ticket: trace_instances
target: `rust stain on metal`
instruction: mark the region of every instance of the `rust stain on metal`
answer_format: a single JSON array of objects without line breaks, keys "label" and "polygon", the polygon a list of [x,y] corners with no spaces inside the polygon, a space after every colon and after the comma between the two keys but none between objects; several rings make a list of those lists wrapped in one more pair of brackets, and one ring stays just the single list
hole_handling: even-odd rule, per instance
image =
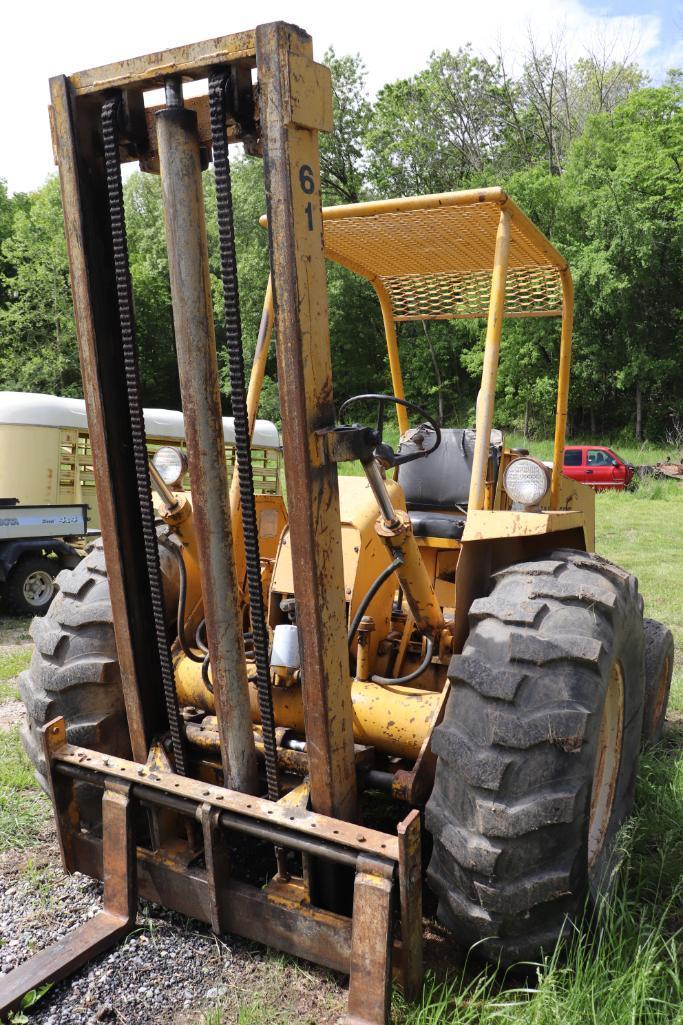
[{"label": "rust stain on metal", "polygon": [[181,108],[168,108],[157,114],[157,128],[176,345],[193,502],[194,524],[198,549],[208,644],[211,659],[225,781],[233,788],[253,793],[258,787],[256,761],[250,718],[239,597],[235,578],[215,338],[208,267],[208,255],[199,151],[194,112]]},{"label": "rust stain on metal", "polygon": [[[282,123],[282,111],[292,110],[287,81],[279,70],[295,54],[310,59],[313,52],[308,38],[281,26],[264,26],[257,28],[256,47],[262,93],[261,116],[277,334],[277,348],[288,499],[296,513],[290,525],[302,655],[306,724],[311,770],[312,805],[317,809],[344,818],[356,817],[356,783],[353,756],[353,736],[344,625],[343,581],[338,488],[335,466],[321,465],[315,431],[334,424],[320,197],[317,131]],[[314,184],[309,196],[300,190],[300,168],[308,167]],[[314,230],[308,230],[306,203]]]},{"label": "rust stain on metal", "polygon": [[358,860],[354,891],[351,967],[347,1015],[342,1019],[343,1025],[382,1025],[389,1020],[391,992],[392,910],[394,893],[393,872],[371,857],[363,857]]}]

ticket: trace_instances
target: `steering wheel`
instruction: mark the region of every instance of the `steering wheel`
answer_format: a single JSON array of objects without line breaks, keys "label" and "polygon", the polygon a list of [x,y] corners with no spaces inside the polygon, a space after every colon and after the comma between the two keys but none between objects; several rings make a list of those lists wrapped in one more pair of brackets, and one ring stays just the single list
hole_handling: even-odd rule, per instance
[{"label": "steering wheel", "polygon": [[[374,458],[388,466],[396,467],[430,455],[438,448],[441,442],[441,430],[437,421],[418,405],[392,395],[369,393],[350,397],[341,406],[339,412],[340,423],[345,424],[344,415],[350,406],[362,402],[375,402],[378,406],[376,429],[377,442],[373,454]],[[401,405],[409,411],[416,412],[434,432],[435,436],[434,444],[426,450],[419,450],[411,452],[401,452],[401,445],[396,452],[387,444],[383,440],[383,433],[385,418],[385,410],[388,405]]]}]

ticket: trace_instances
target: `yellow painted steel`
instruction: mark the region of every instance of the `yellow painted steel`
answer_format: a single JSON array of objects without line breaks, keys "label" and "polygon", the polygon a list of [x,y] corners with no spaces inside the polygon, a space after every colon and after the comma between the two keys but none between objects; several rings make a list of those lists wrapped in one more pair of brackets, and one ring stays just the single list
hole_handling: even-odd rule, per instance
[{"label": "yellow painted steel", "polygon": [[561,274],[563,293],[563,306],[556,415],[550,505],[551,509],[558,509],[560,505],[560,498],[563,458],[566,430],[570,376],[572,341],[573,309],[574,302],[573,283],[568,266]]},{"label": "yellow painted steel", "polygon": [[186,634],[188,638],[194,639],[196,629],[202,616],[202,594],[198,547],[194,526],[193,510],[190,495],[175,492],[176,506],[170,509],[166,506],[155,501],[155,511],[171,529],[180,543],[186,574],[185,622]]},{"label": "yellow painted steel", "polygon": [[468,507],[468,511],[483,509],[485,498],[486,468],[488,464],[497,375],[504,310],[506,282],[509,259],[511,225],[509,212],[503,208],[500,213],[495,250],[481,384],[476,403],[476,435]]},{"label": "yellow painted steel", "polygon": [[562,308],[561,273],[568,263],[500,187],[475,190],[330,207],[323,211],[326,256],[372,282],[381,284],[390,296],[394,320],[443,319],[486,316],[491,282],[492,258],[501,208],[510,214],[512,244],[505,307],[505,316],[560,316]]},{"label": "yellow painted steel", "polygon": [[[354,740],[359,743],[373,745],[383,752],[400,758],[417,759],[424,741],[430,734],[440,707],[441,693],[399,686],[383,686],[359,680],[349,681],[348,686],[352,699]],[[214,697],[202,681],[200,665],[181,655],[175,661],[176,687],[181,705],[191,705],[214,714]],[[290,687],[272,687],[275,723],[280,727],[289,728],[303,734],[305,729],[302,689],[300,683]],[[252,723],[260,723],[256,684],[250,680],[249,688]]]},{"label": "yellow painted steel", "polygon": [[396,510],[397,524],[389,525],[380,517],[376,524],[376,530],[378,535],[386,545],[391,557],[399,550],[404,558],[403,564],[395,570],[406,601],[416,625],[423,632],[438,634],[444,627],[443,614],[413,532],[409,514],[401,510]]},{"label": "yellow painted steel", "polygon": [[272,280],[269,275],[264,301],[262,314],[248,389],[247,400],[247,410],[250,434],[253,434],[265,371],[274,322]]},{"label": "yellow painted steel", "polygon": [[[397,321],[490,317],[495,305],[498,325],[503,317],[562,316],[562,325],[551,497],[552,508],[557,508],[566,423],[573,308],[572,283],[567,261],[499,186],[330,207],[323,210],[325,256],[371,282],[380,300],[394,393],[403,398],[403,385],[396,334]],[[495,284],[494,253],[504,211],[509,235],[507,270],[502,294],[493,299]],[[480,455],[473,478],[477,501],[484,486],[485,468]],[[408,429],[408,415],[401,409],[397,411],[401,433]],[[488,395],[489,384],[483,380],[481,392]]]},{"label": "yellow painted steel", "polygon": [[[306,668],[306,733],[308,742],[312,808],[317,812],[351,820],[357,815],[357,789],[351,716],[346,681],[348,670],[339,498],[336,464],[325,462],[316,431],[335,425],[335,411],[333,397],[326,272],[324,260],[318,131],[329,129],[332,98],[330,72],[314,64],[311,41],[280,23],[258,27],[256,36],[259,70],[260,110],[266,191],[269,199],[271,246],[270,252],[277,331],[278,378],[288,499],[292,509],[290,532],[297,557],[293,564],[301,659]],[[321,102],[321,91],[325,90],[328,98]]]},{"label": "yellow painted steel", "polygon": [[[380,281],[374,281],[373,284],[380,303],[389,360],[392,383],[393,393],[397,398],[405,399],[404,385],[398,348],[396,325],[392,310],[391,300],[385,288]],[[396,410],[400,434],[404,434],[409,429],[409,423],[407,411],[405,407],[397,405]]]},{"label": "yellow painted steel", "polygon": [[[353,618],[361,601],[372,584],[392,559],[375,528],[377,517],[377,504],[366,478],[350,476],[339,476],[340,509],[345,599],[349,606],[349,619]],[[391,629],[391,607],[398,583],[394,575],[380,588],[365,611],[374,621],[375,629],[368,640],[368,661],[374,666],[379,644]],[[291,544],[288,528],[283,534],[274,569],[271,590],[271,604],[278,608],[282,596],[295,594]],[[398,483],[387,479],[386,484],[392,502],[397,509],[405,509],[405,499]],[[355,641],[351,652],[355,654]]]},{"label": "yellow painted steel", "polygon": [[547,534],[584,527],[584,514],[581,510],[529,512],[492,510],[479,510],[468,514],[462,539],[464,545],[472,541],[495,540],[509,538],[520,538]]}]

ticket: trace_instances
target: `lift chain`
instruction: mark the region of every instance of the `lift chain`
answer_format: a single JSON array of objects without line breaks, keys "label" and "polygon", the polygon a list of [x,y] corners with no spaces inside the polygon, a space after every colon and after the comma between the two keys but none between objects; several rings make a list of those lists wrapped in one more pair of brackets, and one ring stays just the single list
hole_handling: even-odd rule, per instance
[{"label": "lift chain", "polygon": [[122,101],[119,94],[104,101],[101,118],[117,296],[128,403],[130,414],[137,489],[142,521],[143,538],[163,687],[175,762],[175,772],[186,776],[186,765],[173,667],[167,637],[160,564],[151,493],[143,409],[141,399],[135,324],[126,232],[122,181],[119,158],[119,120]]},{"label": "lift chain", "polygon": [[217,207],[226,337],[240,496],[251,618],[257,675],[257,692],[263,734],[268,794],[273,801],[279,798],[279,788],[274,719],[271,689],[267,627],[262,592],[261,569],[246,392],[235,244],[230,166],[226,127],[226,90],[232,85],[230,72],[222,71],[209,76],[209,93],[213,155],[216,187]]}]

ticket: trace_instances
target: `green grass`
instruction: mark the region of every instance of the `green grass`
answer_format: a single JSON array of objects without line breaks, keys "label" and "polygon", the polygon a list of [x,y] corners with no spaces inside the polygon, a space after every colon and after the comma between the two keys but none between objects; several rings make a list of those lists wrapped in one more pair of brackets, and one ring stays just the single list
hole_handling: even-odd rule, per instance
[{"label": "green grass", "polygon": [[21,671],[28,667],[31,659],[31,648],[27,648],[23,650],[15,652],[0,653],[0,682],[6,681],[17,677]]},{"label": "green grass", "polygon": [[592,1025],[668,1025],[683,1021],[683,976],[677,932],[683,924],[681,868],[683,864],[683,763],[667,749],[646,754],[640,768],[636,813],[622,832],[623,861],[616,893],[602,910],[599,928],[578,928],[563,949],[532,969],[523,982],[510,976],[501,980],[492,970],[462,972],[443,983],[429,976],[419,1004],[409,1007],[395,999],[395,1022],[399,1025]]},{"label": "green grass", "polygon": [[25,849],[36,843],[49,813],[48,801],[37,787],[33,769],[22,749],[18,728],[0,731],[0,851]]},{"label": "green grass", "polygon": [[0,653],[0,704],[19,699],[19,693],[15,681],[20,672],[29,666],[31,655],[31,648],[20,651]]},{"label": "green grass", "polygon": [[650,481],[634,492],[597,493],[596,498],[596,548],[603,555],[634,574],[638,578],[640,590],[645,600],[645,615],[663,622],[672,630],[676,647],[674,677],[669,708],[683,710],[683,486],[675,482],[663,481]]},{"label": "green grass", "polygon": [[2,681],[0,684],[0,705],[19,700],[19,692],[17,687],[13,681]]}]

